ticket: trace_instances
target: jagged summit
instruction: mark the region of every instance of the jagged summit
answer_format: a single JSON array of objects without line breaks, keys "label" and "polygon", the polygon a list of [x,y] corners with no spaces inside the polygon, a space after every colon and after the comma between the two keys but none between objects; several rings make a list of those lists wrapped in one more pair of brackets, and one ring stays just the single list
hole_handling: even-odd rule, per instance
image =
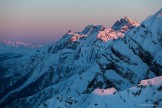
[{"label": "jagged summit", "polygon": [[68,43],[72,44],[69,42],[77,42],[81,40],[88,40],[89,42],[91,41],[95,41],[97,39],[104,41],[102,42],[107,42],[109,40],[117,39],[119,37],[123,37],[126,32],[138,26],[139,24],[134,21],[130,18],[126,16],[127,17],[124,17],[117,21],[112,27],[113,28],[106,27],[102,25],[88,25],[84,28],[82,32],[74,32],[71,30],[69,30],[64,36],[64,40],[62,41]]},{"label": "jagged summit", "polygon": [[138,23],[134,21],[130,18],[127,16],[123,17],[125,18],[120,18],[128,22],[129,23],[138,25]]},{"label": "jagged summit", "polygon": [[103,30],[106,28],[102,25],[89,25],[87,26],[86,26],[84,30],[81,32],[84,34],[91,34],[98,31]]},{"label": "jagged summit", "polygon": [[138,23],[134,21],[130,18],[126,16],[127,17],[122,18],[115,23],[112,27],[112,29],[119,31],[123,33],[127,32],[127,31],[136,27],[139,25]]}]

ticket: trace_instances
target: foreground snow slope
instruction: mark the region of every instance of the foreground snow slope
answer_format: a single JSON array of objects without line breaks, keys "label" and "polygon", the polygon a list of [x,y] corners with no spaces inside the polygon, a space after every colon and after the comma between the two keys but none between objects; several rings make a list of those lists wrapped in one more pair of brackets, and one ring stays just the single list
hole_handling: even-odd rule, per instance
[{"label": "foreground snow slope", "polygon": [[89,95],[84,94],[78,97],[71,97],[69,96],[65,97],[61,95],[59,95],[45,102],[38,107],[41,108],[54,108],[52,107],[59,108],[57,107],[64,108],[107,108],[134,108],[145,107],[154,108],[152,107],[161,108],[162,106],[162,76],[161,76],[150,79],[144,80],[143,80],[136,86],[132,87],[122,91],[118,91],[114,88],[102,89],[95,89],[92,94],[87,94]]}]

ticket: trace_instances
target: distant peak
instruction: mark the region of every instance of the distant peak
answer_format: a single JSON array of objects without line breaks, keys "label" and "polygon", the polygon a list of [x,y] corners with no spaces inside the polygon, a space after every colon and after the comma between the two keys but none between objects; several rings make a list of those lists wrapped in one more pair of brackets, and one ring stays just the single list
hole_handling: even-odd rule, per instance
[{"label": "distant peak", "polygon": [[34,45],[29,43],[19,42],[21,41],[12,42],[14,41],[5,40],[3,43],[6,45],[16,47],[21,47],[34,48],[38,48],[43,46],[39,44],[38,45]]}]

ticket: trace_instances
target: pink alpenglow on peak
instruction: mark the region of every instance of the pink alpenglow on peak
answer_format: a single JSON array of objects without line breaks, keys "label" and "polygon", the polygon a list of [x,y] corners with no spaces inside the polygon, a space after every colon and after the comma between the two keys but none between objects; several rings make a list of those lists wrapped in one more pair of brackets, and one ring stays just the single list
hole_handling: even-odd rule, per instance
[{"label": "pink alpenglow on peak", "polygon": [[104,42],[106,42],[113,39],[117,39],[119,37],[124,37],[124,34],[120,32],[114,30],[110,28],[108,28],[103,31],[99,31],[99,33],[97,37],[99,39],[103,41]]},{"label": "pink alpenglow on peak", "polygon": [[74,32],[71,38],[72,43],[73,42],[77,41],[82,38],[86,37],[87,35],[75,33]]},{"label": "pink alpenglow on peak", "polygon": [[93,91],[93,94],[102,95],[112,95],[116,93],[116,89],[112,87],[113,88],[104,89],[100,89],[98,88]]},{"label": "pink alpenglow on peak", "polygon": [[112,28],[108,28],[102,25],[90,25],[86,26],[82,32],[74,32],[71,30],[68,31],[64,37],[66,37],[67,41],[67,43],[70,42],[75,42],[79,41],[78,42],[82,40],[84,41],[85,39],[85,41],[96,40],[96,39],[101,40],[104,42],[108,42],[110,40],[117,39],[121,37],[124,37],[125,33],[130,30],[138,26],[139,24],[132,20],[128,17],[125,17],[121,19],[114,24]]},{"label": "pink alpenglow on peak", "polygon": [[126,16],[123,18],[125,20],[134,26],[139,26],[139,24],[138,23],[134,21],[130,18]]},{"label": "pink alpenglow on peak", "polygon": [[131,29],[135,28],[135,27],[139,26],[139,24],[131,19],[132,18],[127,17],[123,17],[125,18],[122,18],[115,23],[112,27],[112,29],[119,31],[123,33],[125,33]]}]

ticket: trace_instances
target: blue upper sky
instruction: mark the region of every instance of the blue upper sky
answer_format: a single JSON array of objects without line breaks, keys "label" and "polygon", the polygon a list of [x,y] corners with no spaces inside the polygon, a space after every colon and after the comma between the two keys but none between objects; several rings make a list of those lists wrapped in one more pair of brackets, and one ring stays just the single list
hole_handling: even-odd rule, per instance
[{"label": "blue upper sky", "polygon": [[162,6],[162,0],[0,0],[0,41],[6,40],[21,41],[29,42],[34,43],[51,43],[57,40],[70,29],[74,31],[81,31],[86,25],[91,24],[100,24],[106,26],[111,26],[117,20],[125,16],[127,16],[140,23],[143,20],[150,15],[151,15],[158,11]]}]

